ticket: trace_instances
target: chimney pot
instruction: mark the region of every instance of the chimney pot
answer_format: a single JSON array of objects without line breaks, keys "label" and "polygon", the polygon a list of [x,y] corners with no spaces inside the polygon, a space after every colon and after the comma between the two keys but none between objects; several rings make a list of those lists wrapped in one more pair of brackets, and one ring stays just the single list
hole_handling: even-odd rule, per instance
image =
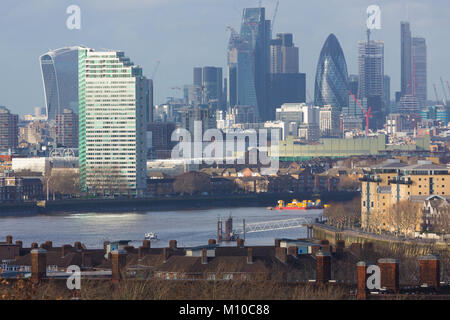
[{"label": "chimney pot", "polygon": [[214,239],[209,239],[208,242],[209,245],[215,245],[216,244],[216,240]]},{"label": "chimney pot", "polygon": [[31,245],[31,249],[37,249],[38,248],[38,244],[35,242],[34,241]]},{"label": "chimney pot", "polygon": [[245,243],[244,239],[239,238],[236,240],[237,246],[237,247],[242,248],[244,247],[244,243]]},{"label": "chimney pot", "polygon": [[13,240],[13,239],[12,235],[7,235],[6,238],[6,243],[8,244],[12,244]]}]

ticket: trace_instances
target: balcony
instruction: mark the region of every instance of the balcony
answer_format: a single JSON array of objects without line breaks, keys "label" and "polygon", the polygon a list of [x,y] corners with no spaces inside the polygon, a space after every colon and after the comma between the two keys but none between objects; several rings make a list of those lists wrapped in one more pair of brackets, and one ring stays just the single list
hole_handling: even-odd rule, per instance
[{"label": "balcony", "polygon": [[364,175],[363,177],[359,179],[360,181],[369,182],[375,182],[377,183],[382,181],[381,177],[377,175]]},{"label": "balcony", "polygon": [[405,177],[402,176],[398,177],[393,177],[393,178],[388,180],[389,183],[394,184],[399,184],[412,185],[412,183],[413,183],[409,177]]}]

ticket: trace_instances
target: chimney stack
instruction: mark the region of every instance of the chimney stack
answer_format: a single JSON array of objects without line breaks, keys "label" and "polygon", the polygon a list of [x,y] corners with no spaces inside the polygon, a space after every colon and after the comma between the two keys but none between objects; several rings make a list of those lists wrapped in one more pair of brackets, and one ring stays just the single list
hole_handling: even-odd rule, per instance
[{"label": "chimney stack", "polygon": [[31,243],[31,249],[37,249],[38,248],[38,244],[36,242],[32,242],[34,243]]},{"label": "chimney stack", "polygon": [[15,244],[19,246],[20,249],[24,248],[23,247],[23,242],[19,240],[17,240],[16,239]]},{"label": "chimney stack", "polygon": [[385,258],[378,260],[378,264],[380,268],[381,276],[381,287],[398,293],[399,287],[399,261],[396,259]]},{"label": "chimney stack", "polygon": [[420,270],[420,286],[425,285],[429,287],[434,287],[437,291],[440,286],[440,257],[437,255],[428,254],[419,258]]},{"label": "chimney stack", "polygon": [[316,255],[316,282],[325,283],[327,283],[331,278],[331,256],[329,252],[318,251]]},{"label": "chimney stack", "polygon": [[207,264],[207,250],[208,249],[204,248],[202,250],[202,259],[201,263],[203,264]]},{"label": "chimney stack", "polygon": [[13,237],[11,235],[7,235],[6,238],[6,244],[12,244],[13,242]]},{"label": "chimney stack", "polygon": [[115,250],[111,252],[112,260],[112,282],[115,283],[119,282],[122,278],[122,275],[125,271],[126,261],[128,252],[122,249],[118,249],[120,250]]},{"label": "chimney stack", "polygon": [[253,248],[249,247],[248,249],[247,247],[247,263],[249,264],[253,264]]},{"label": "chimney stack", "polygon": [[151,247],[151,243],[150,240],[143,240],[143,244],[142,246],[146,248],[150,248]]},{"label": "chimney stack", "polygon": [[74,246],[75,250],[82,250],[82,247],[81,242],[77,242],[79,241],[75,242],[74,241]]},{"label": "chimney stack", "polygon": [[39,248],[31,250],[31,254],[32,266],[31,265],[32,273],[31,278],[34,283],[38,282],[42,279],[46,277],[47,263],[47,253],[46,249]]},{"label": "chimney stack", "polygon": [[367,298],[368,293],[367,284],[367,277],[368,279],[367,272],[367,268],[369,264],[367,262],[361,261],[357,263],[357,299],[360,300],[366,300]]},{"label": "chimney stack", "polygon": [[244,241],[245,243],[244,239],[239,238],[236,240],[237,246],[237,247],[242,248],[244,247]]},{"label": "chimney stack", "polygon": [[281,240],[277,238],[275,240],[275,247],[280,247],[280,244]]},{"label": "chimney stack", "polygon": [[171,240],[170,239],[169,244],[170,249],[174,249],[173,250],[177,249],[177,241],[175,240]]},{"label": "chimney stack", "polygon": [[283,263],[286,263],[287,261],[287,249],[283,247],[275,247],[275,255],[277,259]]},{"label": "chimney stack", "polygon": [[64,244],[66,245],[62,245],[61,250],[61,257],[63,257],[67,255],[71,250],[72,252],[72,246],[69,244]]},{"label": "chimney stack", "polygon": [[208,241],[208,245],[215,245],[216,244],[216,240],[214,239],[209,239]]},{"label": "chimney stack", "polygon": [[48,249],[50,249],[54,246],[53,245],[52,241],[46,241],[45,244]]}]

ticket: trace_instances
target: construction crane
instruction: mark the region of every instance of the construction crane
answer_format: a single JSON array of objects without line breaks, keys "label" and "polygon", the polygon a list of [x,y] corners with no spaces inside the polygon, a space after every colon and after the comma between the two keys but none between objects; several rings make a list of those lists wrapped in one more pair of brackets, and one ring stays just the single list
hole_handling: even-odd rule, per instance
[{"label": "construction crane", "polygon": [[436,103],[439,103],[439,99],[436,85],[437,84],[433,83],[434,90],[436,101]]},{"label": "construction crane", "polygon": [[352,97],[356,102],[363,112],[364,116],[365,114],[366,124],[366,136],[370,135],[369,134],[369,118],[373,117],[372,116],[371,111],[371,107],[370,105],[367,111],[366,111],[357,99],[349,89],[349,92]]},{"label": "construction crane", "polygon": [[271,29],[273,33],[275,19],[277,15],[278,11],[279,4],[279,0],[277,0],[276,6],[275,7],[274,14],[272,19],[271,28]]},{"label": "construction crane", "polygon": [[450,85],[447,79],[446,82],[449,94],[450,94]]},{"label": "construction crane", "polygon": [[155,67],[152,73],[151,78],[153,80],[155,76],[160,64],[160,60],[157,60]]},{"label": "construction crane", "polygon": [[447,105],[448,98],[446,93],[446,89],[442,78],[441,76],[440,79],[442,87],[445,101],[444,105]]}]

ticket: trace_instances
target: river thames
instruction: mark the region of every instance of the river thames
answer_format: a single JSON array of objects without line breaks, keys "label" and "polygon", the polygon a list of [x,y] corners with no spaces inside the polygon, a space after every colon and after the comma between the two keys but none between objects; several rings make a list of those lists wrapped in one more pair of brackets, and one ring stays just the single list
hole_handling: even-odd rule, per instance
[{"label": "river thames", "polygon": [[[76,241],[80,241],[89,248],[101,248],[105,240],[133,240],[132,245],[138,245],[144,238],[146,232],[155,232],[160,240],[152,242],[152,247],[161,247],[168,246],[169,240],[178,240],[178,246],[194,246],[206,244],[209,238],[217,238],[217,222],[219,216],[224,220],[231,216],[233,217],[233,229],[241,228],[244,218],[246,224],[296,218],[305,215],[305,211],[286,211],[282,212],[268,210],[264,207],[248,207],[244,208],[229,208],[164,211],[97,213],[64,213],[26,217],[0,217],[0,239],[4,239],[6,235],[11,234],[14,240],[22,240],[25,247],[33,242],[42,243],[50,239],[56,247],[65,244],[72,244]],[[253,245],[270,245],[274,243],[274,238],[299,238],[306,237],[306,228],[302,227],[297,228],[251,233],[246,233],[246,244]],[[320,215],[322,210],[308,210],[308,215]]]}]

